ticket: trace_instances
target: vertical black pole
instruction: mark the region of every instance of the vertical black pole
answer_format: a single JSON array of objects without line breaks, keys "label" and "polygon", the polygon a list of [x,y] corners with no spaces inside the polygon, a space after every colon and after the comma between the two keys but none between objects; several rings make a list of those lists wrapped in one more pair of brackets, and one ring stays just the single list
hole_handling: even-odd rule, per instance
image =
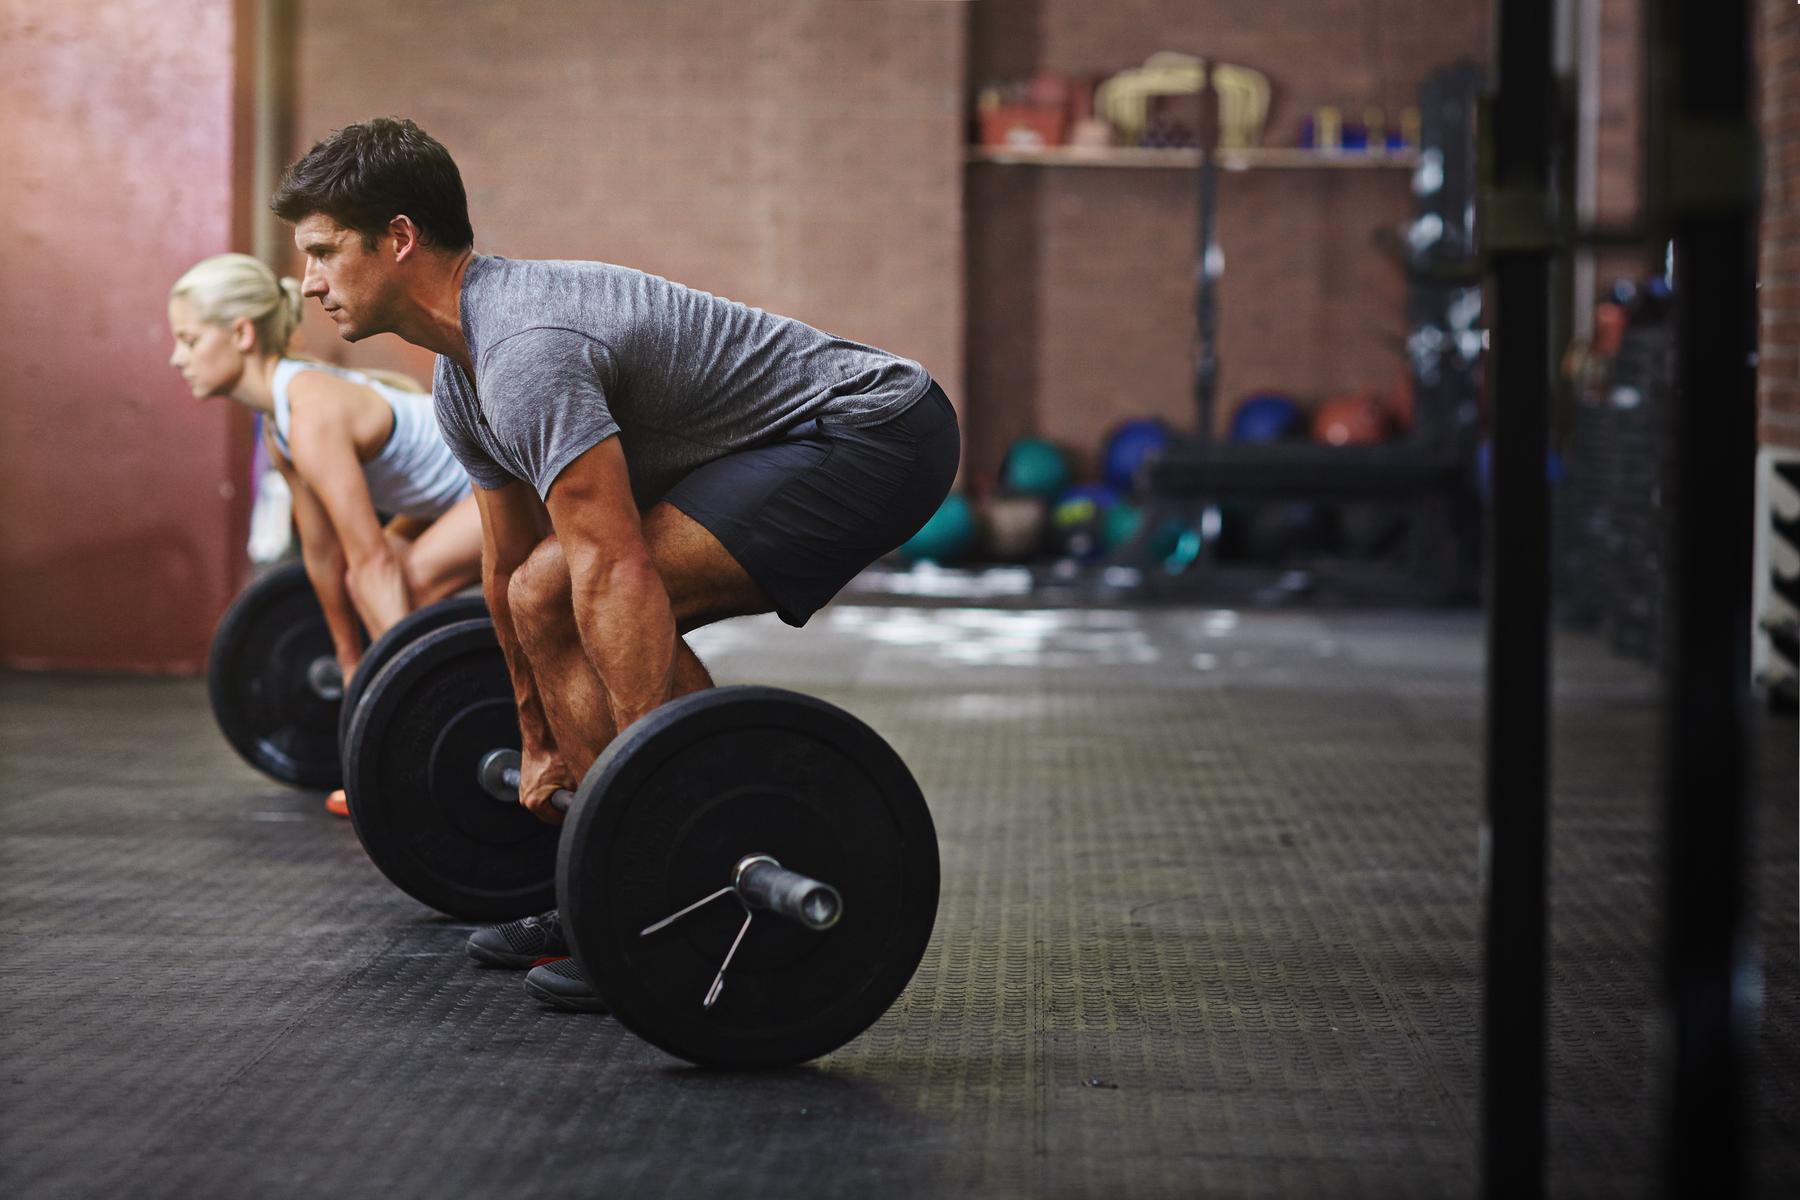
[{"label": "vertical black pole", "polygon": [[1676,373],[1665,467],[1666,602],[1661,773],[1665,822],[1665,1001],[1671,1036],[1666,1121],[1662,1143],[1668,1195],[1733,1197],[1750,1188],[1746,1074],[1750,1039],[1758,1014],[1757,962],[1746,916],[1749,619],[1754,519],[1756,153],[1750,90],[1749,5],[1743,0],[1652,0],[1650,91],[1660,119],[1652,121],[1652,191],[1663,199],[1674,248]]},{"label": "vertical black pole", "polygon": [[1212,268],[1216,257],[1218,113],[1209,65],[1199,96],[1198,146],[1199,150],[1198,237],[1199,248],[1195,283],[1196,326],[1195,395],[1200,445],[1210,446],[1214,438],[1217,362],[1216,308],[1217,278]]},{"label": "vertical black pole", "polygon": [[1542,1195],[1545,1181],[1544,1063],[1547,839],[1549,528],[1545,466],[1552,381],[1551,320],[1552,222],[1560,207],[1552,198],[1552,158],[1557,132],[1552,76],[1553,8],[1551,0],[1499,0],[1497,15],[1497,89],[1491,105],[1490,181],[1484,227],[1493,268],[1493,347],[1490,401],[1492,501],[1488,537],[1486,803],[1483,842],[1486,891],[1482,1155],[1483,1194],[1510,1199]]}]

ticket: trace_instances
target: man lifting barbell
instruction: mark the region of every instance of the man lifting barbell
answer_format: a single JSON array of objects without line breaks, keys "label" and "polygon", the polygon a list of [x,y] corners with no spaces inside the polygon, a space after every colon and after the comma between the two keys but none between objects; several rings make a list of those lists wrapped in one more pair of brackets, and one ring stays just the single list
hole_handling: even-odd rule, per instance
[{"label": "man lifting barbell", "polygon": [[[317,298],[349,342],[387,331],[439,354],[432,390],[442,435],[475,483],[483,533],[483,586],[513,684],[522,746],[518,799],[547,823],[561,820],[551,796],[572,789],[616,733],[670,699],[713,685],[681,635],[721,618],[771,611],[798,627],[859,571],[914,533],[941,503],[956,473],[961,441],[951,403],[919,364],[788,319],[627,268],[598,262],[517,261],[475,254],[461,175],[446,149],[410,121],[378,119],[334,131],[290,168],[272,202],[306,260],[303,294]],[[567,953],[551,914],[528,925],[476,933],[470,952],[487,962],[523,966]],[[569,965],[544,965],[527,976],[533,994],[568,1008],[595,1009],[600,1003]]]}]

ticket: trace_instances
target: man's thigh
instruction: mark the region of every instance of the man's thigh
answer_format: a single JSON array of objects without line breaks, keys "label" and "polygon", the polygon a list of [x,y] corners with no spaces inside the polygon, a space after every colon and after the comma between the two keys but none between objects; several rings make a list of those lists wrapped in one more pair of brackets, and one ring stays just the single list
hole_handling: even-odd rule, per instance
[{"label": "man's thigh", "polygon": [[710,531],[667,501],[654,505],[643,517],[643,535],[653,563],[669,595],[679,633],[727,618],[773,611],[773,602],[739,562]]}]

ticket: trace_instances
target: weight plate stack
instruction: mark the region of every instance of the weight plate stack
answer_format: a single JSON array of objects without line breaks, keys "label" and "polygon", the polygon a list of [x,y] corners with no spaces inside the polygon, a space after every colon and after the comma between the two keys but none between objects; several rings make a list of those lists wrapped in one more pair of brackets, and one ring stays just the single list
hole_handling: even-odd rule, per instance
[{"label": "weight plate stack", "polygon": [[[925,952],[938,908],[939,864],[935,830],[922,794],[900,757],[868,725],[817,698],[767,687],[723,687],[690,694],[651,712],[616,739],[588,772],[570,812],[558,855],[558,900],[577,963],[624,1025],[658,1047],[697,1064],[725,1068],[768,1068],[808,1061],[840,1047],[869,1027],[899,997]],[[839,890],[843,917],[831,928],[816,932],[768,911],[750,911],[730,893],[646,937],[643,930],[731,884],[736,865],[751,854],[768,855],[782,865]],[[714,1005],[705,1006],[714,981],[741,933]]]},{"label": "weight plate stack", "polygon": [[353,716],[344,755],[349,810],[357,834],[374,865],[405,892],[429,906],[466,921],[497,922],[541,912],[554,905],[557,828],[542,823],[514,801],[497,799],[480,785],[480,761],[493,749],[519,749],[520,739],[511,680],[491,622],[486,617],[445,626],[410,642],[369,682]]},{"label": "weight plate stack", "polygon": [[392,626],[366,650],[346,687],[338,721],[338,742],[340,747],[347,746],[350,722],[367,685],[401,649],[431,631],[464,621],[488,618],[488,612],[484,597],[478,593],[452,596],[436,603],[414,610]]},{"label": "weight plate stack", "polygon": [[341,775],[337,734],[340,699],[317,689],[311,676],[317,663],[336,665],[335,649],[323,614],[302,565],[296,563],[272,569],[255,581],[231,604],[215,633],[208,657],[208,694],[216,720],[227,741],[246,762],[275,780],[309,789],[328,790],[339,786]]}]

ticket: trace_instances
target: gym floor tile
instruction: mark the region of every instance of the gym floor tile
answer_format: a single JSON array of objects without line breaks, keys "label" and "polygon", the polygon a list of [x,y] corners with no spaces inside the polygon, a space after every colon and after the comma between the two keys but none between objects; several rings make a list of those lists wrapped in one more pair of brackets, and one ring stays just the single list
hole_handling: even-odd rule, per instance
[{"label": "gym floor tile", "polygon": [[[412,903],[370,868],[348,823],[240,764],[214,729],[200,681],[0,675],[0,1195],[27,1197],[699,1196],[1441,1196],[1474,1194],[1478,1168],[1482,632],[1479,614],[989,608],[835,605],[803,632],[760,618],[704,629],[692,639],[721,682],[765,682],[814,692],[868,720],[908,760],[934,807],[944,863],[938,928],[912,987],[871,1031],[821,1062],[769,1075],[712,1074],[679,1064],[602,1018],[551,1012],[526,999],[518,974],[476,968],[460,948],[470,929]],[[1638,1197],[1657,1191],[1659,1057],[1655,678],[1591,638],[1562,637],[1556,655],[1548,1098],[1552,1194]],[[1752,889],[1766,982],[1754,1105],[1759,1195],[1800,1193],[1800,966],[1796,960],[1796,742],[1793,722],[1758,713]]]}]

